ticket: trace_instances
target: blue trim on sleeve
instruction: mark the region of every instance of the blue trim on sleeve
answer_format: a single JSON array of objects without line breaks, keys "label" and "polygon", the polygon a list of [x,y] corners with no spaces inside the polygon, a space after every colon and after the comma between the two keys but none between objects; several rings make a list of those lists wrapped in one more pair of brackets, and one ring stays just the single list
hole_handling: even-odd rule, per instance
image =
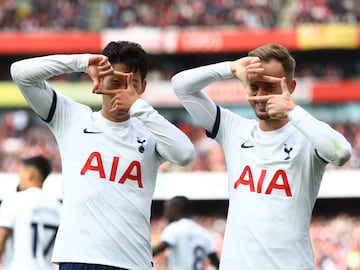
[{"label": "blue trim on sleeve", "polygon": [[220,108],[217,104],[216,108],[217,108],[216,118],[214,124],[213,129],[211,133],[210,132],[206,130],[206,135],[210,138],[214,139],[217,135],[219,129],[220,121]]},{"label": "blue trim on sleeve", "polygon": [[53,118],[55,111],[57,103],[57,95],[55,91],[53,89],[53,98],[50,110],[49,111],[48,117],[46,119],[42,118],[41,119],[46,122],[49,123]]},{"label": "blue trim on sleeve", "polygon": [[319,159],[323,161],[324,163],[328,164],[329,162],[325,160],[325,159],[320,156],[317,150],[318,149],[315,149],[315,153]]}]

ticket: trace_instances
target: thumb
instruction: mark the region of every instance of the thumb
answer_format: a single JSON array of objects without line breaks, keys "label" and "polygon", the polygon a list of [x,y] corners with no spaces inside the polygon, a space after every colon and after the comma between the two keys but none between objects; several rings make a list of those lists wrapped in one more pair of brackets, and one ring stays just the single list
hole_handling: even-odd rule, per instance
[{"label": "thumb", "polygon": [[97,78],[92,78],[93,82],[93,87],[92,92],[94,93],[100,90],[101,81],[99,77],[95,77]]}]

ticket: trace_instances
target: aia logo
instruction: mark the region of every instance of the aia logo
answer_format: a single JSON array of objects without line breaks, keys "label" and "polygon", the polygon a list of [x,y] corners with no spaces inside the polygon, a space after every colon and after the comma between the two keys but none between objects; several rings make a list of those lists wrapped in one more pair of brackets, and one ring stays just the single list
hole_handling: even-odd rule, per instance
[{"label": "aia logo", "polygon": [[[250,166],[246,165],[244,168],[238,179],[234,182],[234,189],[237,189],[240,185],[248,188],[250,192],[253,192],[267,194],[271,194],[275,190],[283,190],[287,197],[292,197],[291,189],[286,171],[282,170],[277,170],[274,174],[270,173],[267,169],[262,169],[260,174],[259,179],[254,178],[253,173]],[[270,184],[263,184],[268,183]]]},{"label": "aia logo", "polygon": [[141,163],[136,160],[131,161],[130,163],[126,164],[127,168],[123,171],[118,171],[118,166],[120,161],[120,157],[114,155],[111,166],[110,171],[105,170],[106,166],[104,165],[103,158],[100,152],[92,152],[88,157],[80,172],[81,175],[85,175],[90,172],[97,172],[99,177],[99,178],[109,180],[107,181],[116,182],[120,184],[124,184],[128,181],[133,181],[137,182],[138,187],[143,188],[141,169]]}]

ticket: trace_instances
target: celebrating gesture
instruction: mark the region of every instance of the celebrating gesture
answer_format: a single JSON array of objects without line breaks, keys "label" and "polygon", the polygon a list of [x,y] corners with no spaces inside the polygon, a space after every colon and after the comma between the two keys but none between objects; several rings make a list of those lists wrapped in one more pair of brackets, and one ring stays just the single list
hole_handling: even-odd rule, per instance
[{"label": "celebrating gesture", "polygon": [[[330,163],[340,166],[350,160],[351,146],[343,136],[325,123],[316,119],[293,101],[292,95],[296,87],[296,82],[294,78],[295,61],[286,48],[276,44],[267,44],[249,52],[248,56],[229,62],[222,62],[183,71],[175,75],[171,80],[176,95],[198,124],[204,128],[208,136],[215,139],[223,148],[227,164],[229,193],[229,208],[223,247],[220,262],[220,270],[248,269],[285,270],[289,269],[300,270],[314,270],[314,264],[309,229],[311,216],[326,165]],[[203,90],[211,82],[234,78],[239,79],[246,91],[249,104],[255,112],[257,119],[247,119],[234,113],[230,110],[215,104]]]},{"label": "celebrating gesture", "polygon": [[[101,54],[50,55],[15,62],[10,69],[12,77],[31,107],[51,129],[59,145],[62,161],[62,171],[64,212],[56,239],[52,260],[59,265],[59,270],[90,270],[140,269],[149,270],[153,269],[150,235],[150,210],[159,166],[166,161],[181,165],[186,165],[193,160],[195,152],[192,143],[184,133],[158,113],[153,107],[139,96],[145,91],[148,66],[147,54],[139,44],[126,41],[109,42]],[[101,109],[95,112],[88,106],[77,102],[55,91],[45,80],[51,77],[70,72],[86,72],[93,81],[92,93],[102,95]]]}]

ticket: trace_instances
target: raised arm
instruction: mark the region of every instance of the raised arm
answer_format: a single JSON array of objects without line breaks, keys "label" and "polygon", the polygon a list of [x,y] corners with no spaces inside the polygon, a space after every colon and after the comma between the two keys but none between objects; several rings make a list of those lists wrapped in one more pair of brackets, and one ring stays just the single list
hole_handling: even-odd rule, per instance
[{"label": "raised arm", "polygon": [[52,55],[50,56],[46,56],[27,59],[15,62],[11,66],[11,75],[13,80],[17,85],[31,108],[40,116],[44,119],[46,119],[52,106],[53,98],[53,91],[49,84],[45,81],[48,79],[61,74],[73,72],[84,72],[87,70],[89,55]]},{"label": "raised arm", "polygon": [[156,148],[160,155],[170,162],[184,166],[190,163],[195,157],[195,149],[189,138],[179,129],[167,120],[155,110],[152,106],[142,99],[138,98],[130,108],[129,113],[130,117],[136,117],[145,124],[148,129],[157,140]]},{"label": "raised arm", "polygon": [[[257,74],[257,76],[261,76],[266,81],[280,84],[282,93],[272,95],[272,94],[261,96],[251,96],[247,99],[252,102],[265,102],[267,111],[269,115],[272,119],[288,119],[300,132],[304,134],[312,144],[316,150],[319,157],[330,163],[340,166],[346,163],[350,159],[352,148],[350,144],[343,135],[338,132],[325,123],[318,120],[293,101],[290,90],[288,88],[285,77],[281,78],[266,76],[262,76],[262,70],[260,66],[259,66],[254,73],[254,67],[251,74]],[[241,74],[239,76],[240,80],[244,81]]]},{"label": "raised arm", "polygon": [[223,62],[220,63],[209,65],[183,71],[175,75],[172,79],[172,86],[177,96],[182,104],[199,125],[206,129],[208,131],[212,131],[217,112],[216,105],[202,89],[211,83],[217,81],[232,78],[233,76],[230,67],[230,62]]},{"label": "raised arm", "polygon": [[351,144],[347,141],[345,137],[325,123],[316,119],[302,108],[300,106],[296,106],[288,115],[288,119],[311,141],[317,152],[320,157],[326,161],[338,166],[345,164],[350,158],[352,150]]},{"label": "raised arm", "polygon": [[53,90],[46,81],[48,79],[55,76],[67,73],[78,72],[86,72],[94,82],[94,89],[98,89],[101,78],[108,74],[113,72],[112,67],[105,56],[98,54],[70,54],[68,55],[53,55],[31,58],[15,62],[11,66],[10,72],[13,80],[17,85],[31,108],[40,116],[44,119],[46,119],[53,104]]}]

